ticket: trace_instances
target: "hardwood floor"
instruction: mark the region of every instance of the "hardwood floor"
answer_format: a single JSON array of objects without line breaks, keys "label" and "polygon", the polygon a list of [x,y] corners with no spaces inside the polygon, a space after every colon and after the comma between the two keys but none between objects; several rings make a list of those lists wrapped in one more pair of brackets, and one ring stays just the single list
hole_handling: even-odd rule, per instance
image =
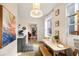
[{"label": "hardwood floor", "polygon": [[37,42],[37,39],[31,39],[30,38],[29,43],[33,44]]},{"label": "hardwood floor", "polygon": [[18,56],[41,56],[41,53],[38,51],[39,52],[35,51],[28,51],[26,52],[22,52],[18,53]]}]

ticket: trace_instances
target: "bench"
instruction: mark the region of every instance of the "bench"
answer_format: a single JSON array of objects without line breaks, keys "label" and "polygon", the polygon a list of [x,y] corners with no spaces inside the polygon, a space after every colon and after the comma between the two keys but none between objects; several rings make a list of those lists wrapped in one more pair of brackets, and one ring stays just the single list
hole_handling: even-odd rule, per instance
[{"label": "bench", "polygon": [[52,55],[45,46],[44,44],[40,44],[39,48],[43,56],[52,56]]}]

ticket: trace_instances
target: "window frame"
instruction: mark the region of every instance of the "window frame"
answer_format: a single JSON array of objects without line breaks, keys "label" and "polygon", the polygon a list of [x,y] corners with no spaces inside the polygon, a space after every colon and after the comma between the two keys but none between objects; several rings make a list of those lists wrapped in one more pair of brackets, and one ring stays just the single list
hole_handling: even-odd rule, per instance
[{"label": "window frame", "polygon": [[[79,11],[79,3],[71,3],[69,4],[67,4],[66,14],[68,21],[68,35],[73,35],[75,34],[71,34],[69,31],[70,26],[75,25],[73,26],[77,26],[78,25],[79,27],[79,23],[76,23],[70,24],[70,19],[68,18],[73,16],[68,14],[68,9],[71,4],[76,4],[75,5],[75,13],[73,14],[75,14],[78,9]],[[76,15],[75,17],[74,15],[75,18],[76,19],[77,19]],[[75,29],[75,28],[74,27],[74,29]],[[77,34],[77,36],[78,36],[78,35]]]}]

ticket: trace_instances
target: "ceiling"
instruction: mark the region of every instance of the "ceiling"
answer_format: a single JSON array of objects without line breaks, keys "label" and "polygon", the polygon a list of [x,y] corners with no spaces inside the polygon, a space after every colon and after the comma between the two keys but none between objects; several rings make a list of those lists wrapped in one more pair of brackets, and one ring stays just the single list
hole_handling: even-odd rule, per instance
[{"label": "ceiling", "polygon": [[[33,17],[30,16],[30,12],[32,9],[32,3],[22,3],[18,4],[18,7],[19,17],[24,18],[24,17],[31,18]],[[53,8],[56,4],[57,3],[43,3],[39,4],[41,5],[41,10],[43,11],[43,15],[45,15],[49,13]]]}]

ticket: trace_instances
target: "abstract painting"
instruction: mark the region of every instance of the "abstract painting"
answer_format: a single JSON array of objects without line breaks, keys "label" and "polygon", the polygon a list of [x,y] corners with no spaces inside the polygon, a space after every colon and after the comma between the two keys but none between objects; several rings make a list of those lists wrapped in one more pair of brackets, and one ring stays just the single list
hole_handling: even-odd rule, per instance
[{"label": "abstract painting", "polygon": [[13,41],[16,40],[16,18],[15,17],[7,8],[3,7],[3,30],[2,34],[3,32],[2,37],[2,47],[6,46],[7,45]]}]

